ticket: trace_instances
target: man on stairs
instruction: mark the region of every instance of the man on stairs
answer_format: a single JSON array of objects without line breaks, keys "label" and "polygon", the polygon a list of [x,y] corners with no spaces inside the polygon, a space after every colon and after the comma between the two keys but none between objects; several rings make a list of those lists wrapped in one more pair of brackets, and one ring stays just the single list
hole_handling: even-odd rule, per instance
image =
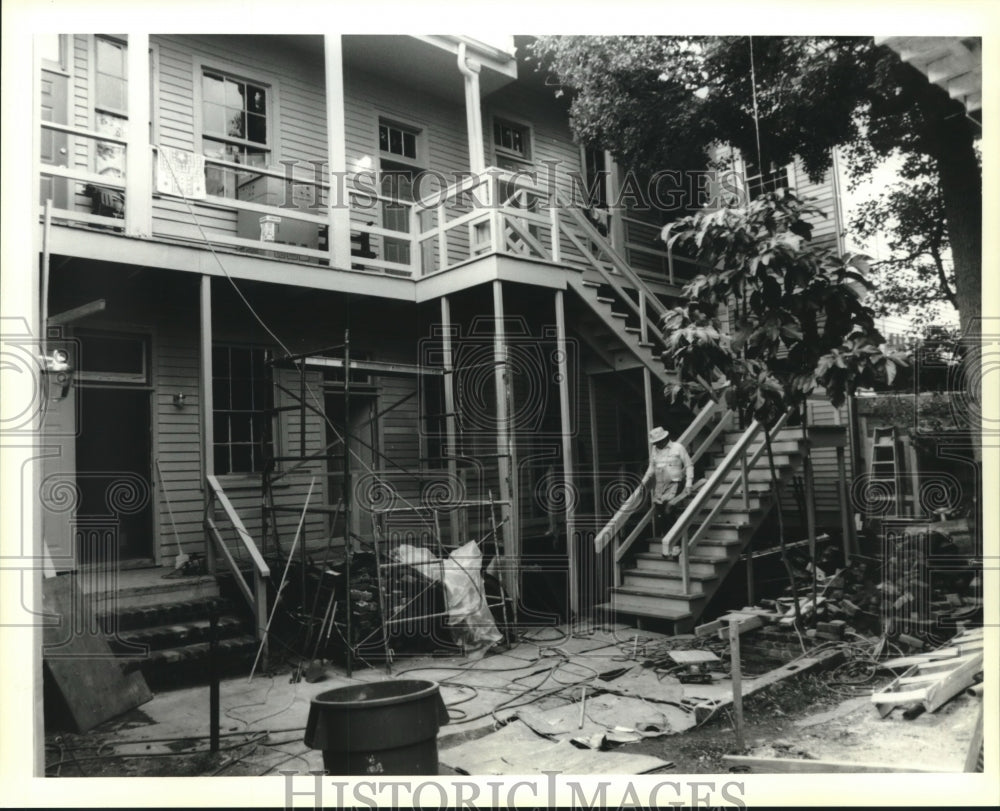
[{"label": "man on stairs", "polygon": [[[689,454],[681,443],[670,440],[668,431],[660,426],[654,428],[649,432],[650,452],[650,470],[654,475],[653,501],[655,509],[654,516],[654,531],[665,536],[682,511],[681,502],[690,495],[693,487],[694,467]],[[680,553],[680,548],[668,549],[665,545],[662,553],[665,558],[676,559]]]}]

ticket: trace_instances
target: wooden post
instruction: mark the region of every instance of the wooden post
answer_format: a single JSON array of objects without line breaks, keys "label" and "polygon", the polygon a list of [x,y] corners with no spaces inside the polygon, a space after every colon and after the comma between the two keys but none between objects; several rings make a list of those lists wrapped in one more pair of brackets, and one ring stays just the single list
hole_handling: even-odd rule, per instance
[{"label": "wooden post", "polygon": [[204,506],[206,510],[210,509],[213,497],[205,479],[215,473],[214,464],[213,374],[212,351],[213,341],[211,276],[202,275],[200,281],[200,412],[202,446],[201,451],[202,458]]},{"label": "wooden post", "polygon": [[729,621],[729,634],[731,661],[731,674],[733,698],[733,703],[737,750],[741,753],[745,750],[743,708],[742,701],[742,682],[740,644],[740,622],[737,618]]},{"label": "wooden post", "polygon": [[149,133],[150,95],[149,33],[130,33],[128,37],[127,58],[127,107],[129,115],[125,130],[127,143],[125,159],[126,164],[125,227],[126,236],[147,237],[151,234],[152,212],[152,154]]},{"label": "wooden post", "polygon": [[593,512],[595,518],[602,516],[600,486],[599,447],[598,425],[596,410],[596,394],[593,376],[587,374],[588,408],[592,464]]},{"label": "wooden post", "polygon": [[508,541],[504,546],[504,576],[507,590],[516,606],[519,599],[519,578],[517,570],[520,561],[519,548],[519,530],[514,503],[516,486],[513,477],[514,464],[508,412],[508,397],[507,352],[504,321],[504,311],[502,281],[496,279],[493,283],[494,315],[494,353],[497,429],[496,441],[497,445],[499,481],[502,517],[508,518],[506,536]]},{"label": "wooden post", "polygon": [[559,211],[559,206],[557,201],[553,195],[549,200],[549,207],[551,234],[551,260],[556,263],[561,262],[561,243]]},{"label": "wooden post", "polygon": [[557,333],[558,370],[560,411],[560,429],[562,445],[567,550],[568,560],[568,586],[571,616],[576,617],[579,612],[579,593],[577,550],[577,541],[575,531],[575,504],[577,500],[577,494],[573,476],[573,458],[572,437],[573,427],[570,421],[569,386],[569,370],[564,303],[564,294],[562,290],[555,290],[555,309]]},{"label": "wooden post", "polygon": [[812,602],[815,607],[817,596],[817,552],[815,502],[815,487],[811,455],[811,444],[807,429],[807,420],[808,410],[806,410],[806,419],[803,420],[801,429],[805,454],[803,462],[805,499],[808,545],[812,568],[811,576]]},{"label": "wooden post", "polygon": [[354,641],[352,635],[352,620],[353,604],[351,596],[352,580],[352,553],[353,549],[352,528],[353,517],[352,513],[353,497],[350,472],[350,329],[344,329],[344,394],[343,407],[344,411],[342,443],[344,455],[343,464],[343,480],[345,560],[344,564],[345,576],[346,624],[346,676],[352,678],[354,652]]},{"label": "wooden post", "polygon": [[845,450],[843,446],[838,446],[835,450],[838,475],[838,497],[840,504],[840,513],[843,551],[845,566],[849,563],[855,551],[854,536],[854,528],[851,514],[849,497],[847,485],[847,472],[845,460]]},{"label": "wooden post", "polygon": [[605,151],[605,157],[606,164],[609,168],[608,179],[607,198],[609,202],[609,239],[614,249],[624,256],[627,256],[626,245],[626,231],[624,219],[625,209],[613,207],[610,203],[619,199],[619,194],[621,187],[621,170],[609,151]]},{"label": "wooden post", "polygon": [[653,412],[652,389],[652,380],[650,371],[647,367],[643,367],[643,374],[644,403],[646,420],[646,434],[653,429]]},{"label": "wooden post", "polygon": [[346,269],[351,265],[351,253],[349,196],[347,190],[347,169],[343,72],[342,41],[340,34],[328,34],[324,36],[327,143],[329,172],[328,177],[330,184],[327,195],[328,233],[327,247],[331,267]]},{"label": "wooden post", "polygon": [[[454,374],[452,338],[453,334],[450,310],[450,302],[447,296],[441,297],[442,363],[444,370],[443,378],[446,440],[445,447],[447,451],[447,467],[449,479],[453,483],[458,481],[456,456],[457,444],[454,387]],[[462,538],[460,534],[458,510],[451,510],[449,514],[450,541],[454,545],[460,544]]]}]

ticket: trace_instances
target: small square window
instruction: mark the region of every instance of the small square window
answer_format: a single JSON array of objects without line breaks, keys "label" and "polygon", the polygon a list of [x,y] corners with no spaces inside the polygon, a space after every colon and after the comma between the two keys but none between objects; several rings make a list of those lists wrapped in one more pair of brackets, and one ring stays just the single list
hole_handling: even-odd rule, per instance
[{"label": "small square window", "polygon": [[502,119],[494,119],[493,130],[493,137],[494,147],[499,150],[523,159],[530,158],[529,150],[530,136],[528,127],[510,122]]},{"label": "small square window", "polygon": [[380,120],[379,129],[379,148],[381,152],[405,158],[411,160],[417,160],[418,131],[404,126]]}]

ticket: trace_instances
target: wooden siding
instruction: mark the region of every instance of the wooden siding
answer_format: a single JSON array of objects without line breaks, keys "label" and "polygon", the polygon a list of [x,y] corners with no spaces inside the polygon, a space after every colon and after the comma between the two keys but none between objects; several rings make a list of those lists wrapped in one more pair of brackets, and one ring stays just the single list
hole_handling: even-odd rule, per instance
[{"label": "wooden siding", "polygon": [[812,243],[821,247],[838,250],[840,232],[844,229],[844,225],[840,220],[840,205],[837,196],[838,185],[834,179],[833,170],[829,170],[819,182],[812,182],[807,175],[801,160],[797,158],[793,163],[790,172],[791,185],[801,196],[809,198],[809,202],[824,212],[826,216],[815,216],[808,218],[813,226]]},{"label": "wooden siding", "polygon": [[[270,167],[283,171],[279,161],[302,162],[301,175],[312,177],[312,162],[325,163],[327,156],[324,65],[322,55],[314,57],[264,37],[238,36],[173,35],[150,37],[159,50],[159,75],[158,144],[196,152],[201,152],[196,86],[203,67],[232,71],[239,77],[258,81],[270,88],[269,127]],[[154,231],[159,235],[198,239],[200,235],[184,202],[175,198],[157,197],[154,201]],[[196,208],[200,222],[208,232],[236,234],[236,212],[219,204],[197,203]]]},{"label": "wooden siding", "polygon": [[[157,326],[153,371],[155,427],[154,459],[158,460],[162,478],[154,465],[154,473],[160,485],[157,492],[158,557],[169,562],[177,553],[177,544],[171,524],[171,512],[181,547],[186,554],[204,554],[203,499],[200,420],[198,323],[193,306],[190,313],[177,312],[174,318],[160,320]],[[175,407],[172,397],[179,393],[185,396],[185,408]]]},{"label": "wooden siding", "polygon": [[[840,531],[840,495],[839,486],[840,478],[837,466],[835,448],[813,449],[812,460],[814,475],[817,524],[821,531]],[[848,414],[846,406],[835,409],[825,397],[812,397],[808,402],[809,424],[819,426],[840,425],[847,426]],[[805,517],[792,487],[787,487],[782,495],[782,506],[790,526],[805,530]],[[847,491],[849,495],[853,475],[850,449],[845,447],[844,454],[847,477]],[[803,474],[800,468],[795,475],[801,478]]]}]

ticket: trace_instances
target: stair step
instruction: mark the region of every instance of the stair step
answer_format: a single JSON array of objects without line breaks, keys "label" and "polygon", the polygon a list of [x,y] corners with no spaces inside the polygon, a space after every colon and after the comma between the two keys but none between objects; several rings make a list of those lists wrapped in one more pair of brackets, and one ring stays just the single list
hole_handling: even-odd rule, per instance
[{"label": "stair step", "polygon": [[637,327],[627,326],[625,328],[625,332],[633,335],[637,335],[641,334],[641,328]]},{"label": "stair step", "polygon": [[588,280],[582,279],[580,283],[584,286],[589,288],[598,289],[602,287],[602,283]]},{"label": "stair step", "polygon": [[[623,571],[623,586],[636,588],[645,591],[657,591],[669,595],[683,595],[683,583],[680,573],[664,572],[640,568],[634,568]],[[692,575],[688,578],[690,593],[702,595],[709,592],[705,585],[717,579],[714,575]]]},{"label": "stair step", "polygon": [[[703,558],[724,561],[734,561],[742,549],[742,542],[718,542],[700,540],[693,552]],[[660,541],[653,541],[648,544],[647,554],[658,555],[662,558],[662,545]]]},{"label": "stair step", "polygon": [[220,615],[233,612],[237,607],[232,601],[219,597],[207,597],[168,603],[161,603],[145,606],[124,607],[114,612],[109,612],[99,615],[98,619],[104,633],[111,633],[116,629],[120,632],[141,628],[171,624],[207,617],[213,609]]},{"label": "stair step", "polygon": [[613,311],[609,314],[614,318],[622,320],[626,320],[628,318],[628,314],[615,311]]},{"label": "stair step", "polygon": [[[207,618],[186,622],[160,625],[119,632],[117,636],[108,639],[113,650],[127,650],[127,646],[147,646],[152,650],[158,650],[186,646],[203,641],[207,642],[210,631],[210,622]],[[220,642],[245,629],[248,623],[240,615],[229,614],[218,617],[217,638]]]},{"label": "stair step", "polygon": [[[713,557],[701,555],[690,555],[689,560],[689,570],[692,575],[707,576],[718,576],[727,569],[731,559],[727,557]],[[675,561],[664,558],[659,553],[641,552],[635,555],[636,563],[666,573],[679,575],[681,570],[679,561]]]},{"label": "stair step", "polygon": [[616,302],[616,298],[598,295],[596,300],[601,303],[606,304],[612,305]]},{"label": "stair step", "polygon": [[623,609],[620,605],[616,605],[611,602],[594,605],[595,610],[610,613],[627,614],[629,615],[676,621],[691,620],[693,616],[690,611],[678,610],[665,608],[651,610],[642,608],[630,609]]},{"label": "stair step", "polygon": [[[178,669],[190,669],[193,676],[200,670],[204,670],[210,647],[208,641],[195,644],[151,651],[148,656],[127,661],[124,667],[126,672],[138,669],[151,681],[162,683],[171,671]],[[217,640],[217,657],[231,667],[235,663],[251,659],[257,648],[258,643],[252,635],[247,634]]]},{"label": "stair step", "polygon": [[621,586],[611,588],[611,603],[620,610],[629,610],[664,611],[671,610],[675,613],[693,613],[698,610],[707,598],[705,594],[684,594],[668,595],[637,588]]},{"label": "stair step", "polygon": [[[145,607],[170,603],[193,601],[219,597],[218,582],[214,576],[205,575],[190,577],[160,577],[157,582],[134,586],[123,586],[116,589],[98,589],[90,587],[91,583],[87,578],[83,578],[84,590],[90,603],[97,614],[119,612],[127,608]],[[107,579],[101,578],[101,582],[106,583]]]},{"label": "stair step", "polygon": [[[792,440],[782,440],[780,439],[772,442],[772,453],[776,455],[778,454],[801,453],[800,443]],[[731,439],[728,437],[723,441],[724,452],[727,453],[736,445],[736,439]],[[762,440],[758,439],[748,444],[748,449],[751,453],[763,445]],[[766,457],[766,449],[762,455],[762,458]]]}]

